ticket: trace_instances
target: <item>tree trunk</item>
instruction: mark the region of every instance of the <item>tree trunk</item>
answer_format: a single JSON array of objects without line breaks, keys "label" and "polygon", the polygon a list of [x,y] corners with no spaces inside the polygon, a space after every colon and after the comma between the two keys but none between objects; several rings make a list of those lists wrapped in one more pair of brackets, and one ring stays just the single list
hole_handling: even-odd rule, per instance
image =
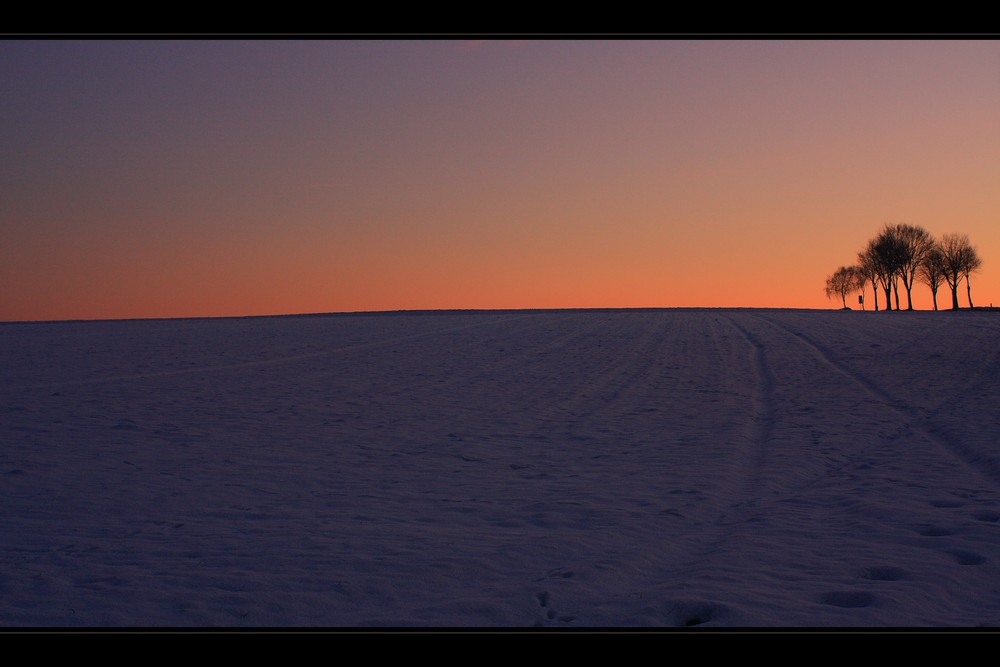
[{"label": "tree trunk", "polygon": [[954,286],[950,286],[952,294],[952,304],[953,302],[952,310],[958,310],[959,308],[957,293],[958,283],[957,285],[957,281]]},{"label": "tree trunk", "polygon": [[967,290],[968,299],[969,303],[969,307],[970,309],[974,308],[971,296],[971,285],[969,280],[969,276],[966,276]]},{"label": "tree trunk", "polygon": [[891,286],[885,286],[886,307],[886,311],[892,311],[891,296]]},{"label": "tree trunk", "polygon": [[937,293],[937,289],[935,288],[933,290],[932,288],[933,303],[933,307],[934,311],[938,311],[938,306],[936,297]]},{"label": "tree trunk", "polygon": [[898,282],[894,281],[893,285],[895,296],[895,301],[896,311],[900,310],[900,304],[898,286]]}]

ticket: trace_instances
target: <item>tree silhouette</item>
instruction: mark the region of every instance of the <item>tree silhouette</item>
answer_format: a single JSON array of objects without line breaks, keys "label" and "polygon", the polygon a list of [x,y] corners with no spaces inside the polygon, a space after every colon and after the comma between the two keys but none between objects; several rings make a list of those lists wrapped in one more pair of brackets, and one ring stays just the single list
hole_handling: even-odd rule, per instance
[{"label": "tree silhouette", "polygon": [[[923,228],[908,224],[900,223],[891,226],[887,225],[884,232],[893,238],[893,249],[897,266],[896,270],[898,276],[902,280],[907,293],[908,310],[913,310],[912,299],[912,287],[917,272],[934,245],[933,237]],[[898,306],[898,292],[897,294],[897,310]]]},{"label": "tree silhouette", "polygon": [[969,302],[972,308],[971,291],[969,275],[981,267],[982,261],[966,235],[962,234],[947,234],[942,236],[939,246],[942,254],[942,261],[944,272],[944,278],[952,293],[952,309],[956,311],[960,307],[958,302],[957,289],[962,278],[966,279]]},{"label": "tree silhouette", "polygon": [[833,295],[838,294],[841,296],[844,309],[848,309],[846,302],[846,295],[859,287],[863,287],[865,278],[863,277],[855,266],[841,266],[832,275],[827,278],[825,292],[828,298],[832,298]]},{"label": "tree silhouette", "polygon": [[857,271],[862,280],[871,283],[874,296],[874,307],[875,311],[879,311],[878,298],[878,281],[879,275],[876,263],[874,258],[870,252],[868,246],[858,253],[857,264]]},{"label": "tree silhouette", "polygon": [[[900,310],[899,283],[902,280],[907,296],[907,310],[913,310],[912,289],[917,279],[929,286],[932,292],[934,309],[938,310],[937,293],[942,281],[948,285],[952,294],[952,309],[959,309],[957,291],[961,280],[965,279],[970,309],[974,307],[971,295],[971,274],[981,269],[983,261],[965,234],[945,234],[936,242],[926,230],[918,226],[901,223],[892,224],[886,223],[875,238],[870,239],[857,256],[857,263],[852,267],[842,267],[827,279],[826,291],[828,297],[840,293],[846,309],[846,293],[855,287],[862,289],[869,281],[872,285],[875,301],[875,310],[879,310],[878,295],[880,288],[885,296],[885,310],[892,310],[892,301],[895,296],[896,310]],[[848,269],[853,273],[854,285],[846,288]]]},{"label": "tree silhouette", "polygon": [[918,269],[918,276],[921,281],[928,285],[932,292],[934,311],[938,310],[937,294],[940,284],[944,281],[945,275],[945,266],[943,254],[940,247],[935,243],[925,257]]},{"label": "tree silhouette", "polygon": [[982,261],[974,247],[970,245],[965,247],[963,254],[962,271],[967,287],[967,295],[970,309],[974,307],[971,295],[971,289],[970,274],[980,269],[982,265]]},{"label": "tree silhouette", "polygon": [[880,284],[884,290],[886,299],[886,310],[892,310],[892,302],[893,290],[895,287],[896,309],[899,310],[898,285],[898,277],[901,270],[903,256],[905,252],[902,241],[892,232],[890,226],[886,225],[876,238],[869,241],[865,251],[869,257]]}]

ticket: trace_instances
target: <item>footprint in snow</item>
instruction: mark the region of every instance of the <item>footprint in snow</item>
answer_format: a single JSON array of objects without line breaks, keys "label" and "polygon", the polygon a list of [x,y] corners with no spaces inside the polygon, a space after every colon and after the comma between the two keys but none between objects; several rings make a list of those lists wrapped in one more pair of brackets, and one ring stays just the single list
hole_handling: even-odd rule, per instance
[{"label": "footprint in snow", "polygon": [[948,499],[938,499],[930,502],[931,506],[938,508],[956,508],[964,506],[965,502],[960,500]]},{"label": "footprint in snow", "polygon": [[544,625],[545,620],[556,620],[567,623],[576,620],[575,616],[568,614],[559,614],[554,608],[550,607],[551,595],[548,591],[542,591],[536,594],[536,598],[540,606],[546,610],[543,618],[538,620],[535,625],[539,627]]},{"label": "footprint in snow", "polygon": [[833,591],[822,595],[820,601],[824,604],[845,608],[861,608],[870,606],[874,603],[874,598],[870,593],[859,591]]},{"label": "footprint in snow", "polygon": [[980,554],[976,552],[968,550],[953,550],[948,552],[950,553],[960,565],[979,565],[986,562],[986,558]]},{"label": "footprint in snow", "polygon": [[670,624],[676,627],[696,627],[714,620],[718,620],[727,615],[728,610],[725,606],[709,602],[693,600],[682,600],[673,603],[667,613],[670,619]]},{"label": "footprint in snow", "polygon": [[902,568],[893,566],[874,566],[866,568],[862,571],[860,576],[863,578],[880,581],[896,581],[910,578],[908,572]]}]

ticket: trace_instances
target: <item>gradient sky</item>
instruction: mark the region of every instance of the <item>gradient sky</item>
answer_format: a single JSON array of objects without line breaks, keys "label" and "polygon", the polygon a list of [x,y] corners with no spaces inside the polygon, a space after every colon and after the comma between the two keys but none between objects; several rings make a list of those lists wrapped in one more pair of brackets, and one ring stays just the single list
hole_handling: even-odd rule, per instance
[{"label": "gradient sky", "polygon": [[[405,309],[720,306],[834,308],[840,303],[824,296],[825,278],[848,263],[885,222],[908,222],[934,233],[966,232],[985,261],[972,286],[976,305],[1000,304],[1000,42],[994,41],[174,41],[7,41],[0,50],[0,320],[213,316]],[[914,307],[930,308],[930,290],[917,286]]]}]

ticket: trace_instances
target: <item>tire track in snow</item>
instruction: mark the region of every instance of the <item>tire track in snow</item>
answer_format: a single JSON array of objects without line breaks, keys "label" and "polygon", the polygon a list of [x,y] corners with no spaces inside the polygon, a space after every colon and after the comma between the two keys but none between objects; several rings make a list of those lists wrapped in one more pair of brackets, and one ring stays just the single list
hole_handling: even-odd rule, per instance
[{"label": "tire track in snow", "polygon": [[603,365],[593,368],[594,372],[581,378],[569,394],[559,399],[539,413],[542,417],[540,424],[568,419],[594,422],[599,420],[599,416],[610,408],[617,409],[622,392],[634,385],[637,379],[651,372],[647,360],[658,342],[658,322],[646,323],[645,327],[630,338],[627,344],[611,355],[603,357]]},{"label": "tire track in snow", "polygon": [[[555,400],[537,413],[537,435],[549,433],[549,425],[558,425],[570,439],[558,455],[557,476],[546,480],[544,491],[528,494],[534,500],[521,509],[531,513],[563,512],[568,518],[577,511],[584,518],[593,499],[589,486],[570,479],[580,474],[600,480],[609,470],[630,473],[637,464],[630,456],[649,456],[659,447],[670,447],[672,440],[667,433],[659,444],[649,443],[640,430],[638,443],[632,443],[631,428],[637,419],[645,419],[663,408],[662,383],[673,384],[674,379],[664,379],[658,360],[670,358],[685,331],[683,325],[697,327],[699,348],[695,352],[704,354],[706,320],[719,321],[699,314],[693,321],[668,314],[618,322],[617,339],[609,345],[608,354],[589,360],[584,375],[573,378]],[[612,511],[646,514],[643,530],[627,530],[618,537],[623,544],[648,545],[601,550],[608,555],[598,563],[582,561],[571,554],[549,563],[557,566],[540,579],[531,580],[534,585],[546,582],[535,591],[538,602],[549,614],[538,623],[544,625],[564,620],[555,610],[564,611],[578,583],[574,573],[580,571],[604,583],[607,569],[632,568],[648,573],[651,568],[664,574],[651,576],[658,582],[695,579],[713,567],[713,555],[732,542],[752,504],[742,502],[755,487],[759,448],[753,447],[734,485],[730,480],[731,468],[720,467],[722,480],[712,474],[706,485],[721,492],[717,496],[706,498],[711,517],[686,516],[676,509],[680,497],[672,493],[693,493],[691,480],[670,476],[662,480],[659,499],[647,502],[626,492]],[[714,603],[696,603],[697,612],[685,613],[688,605],[681,600],[669,614],[673,625],[693,625],[692,619],[710,619],[717,611]],[[704,534],[692,534],[682,527],[665,549],[647,547],[658,542],[645,531],[675,531],[689,522],[703,526]],[[587,529],[579,538],[602,542],[602,531]],[[726,394],[725,375],[711,377],[712,387]],[[552,451],[530,465],[551,465]],[[573,617],[585,615],[589,610],[569,607]],[[521,472],[531,477],[531,467]],[[589,520],[581,518],[579,530]],[[721,516],[713,511],[717,507],[724,511]]]},{"label": "tire track in snow", "polygon": [[[759,478],[767,463],[768,446],[772,437],[777,417],[774,394],[775,378],[768,361],[764,345],[744,327],[736,322],[731,316],[725,315],[724,317],[746,342],[750,346],[754,373],[757,380],[754,390],[754,425],[750,439],[752,450],[748,457],[749,468],[743,481],[743,491],[746,496],[754,496],[759,486]],[[753,505],[754,498],[741,503]]]},{"label": "tire track in snow", "polygon": [[[565,358],[570,351],[586,349],[586,340],[598,334],[607,323],[602,321],[600,328],[575,326],[566,331],[559,323],[563,321],[560,317],[556,324],[540,332],[536,325],[527,329],[527,336],[517,339],[506,333],[494,341],[488,341],[486,345],[494,344],[501,347],[502,356],[494,359],[475,358],[470,360],[467,370],[474,369],[474,372],[454,373],[437,387],[440,393],[466,391],[465,399],[480,393],[494,391],[498,385],[516,385],[520,387],[508,407],[509,412],[520,414],[527,411],[537,414],[545,409],[566,399],[557,389],[564,388],[561,384],[554,389],[546,383],[533,382],[531,377],[521,377],[528,372],[538,372],[554,363],[559,367],[558,359]],[[576,313],[564,317],[579,317]]]},{"label": "tire track in snow", "polygon": [[896,414],[911,428],[928,441],[933,443],[987,479],[995,486],[1000,486],[1000,458],[996,457],[985,458],[956,440],[939,435],[939,431],[929,419],[920,415],[917,410],[890,394],[878,385],[836,361],[823,350],[822,346],[806,335],[759,315],[751,315],[757,319],[786,334],[790,335],[810,352],[814,357],[837,373],[845,377],[858,385],[873,398],[883,403]]},{"label": "tire track in snow", "polygon": [[[724,618],[731,612],[726,601],[696,583],[728,571],[732,566],[732,553],[742,553],[744,540],[752,540],[753,518],[761,512],[761,506],[775,500],[765,494],[764,477],[768,467],[770,445],[778,419],[775,391],[776,382],[766,346],[753,334],[728,314],[705,314],[695,323],[699,330],[704,358],[713,360],[711,372],[718,363],[727,366],[727,371],[707,374],[713,392],[728,395],[727,408],[749,407],[743,425],[725,425],[721,431],[723,443],[718,446],[729,453],[730,466],[718,466],[717,472],[704,476],[710,490],[701,499],[708,511],[695,530],[663,525],[667,530],[680,530],[673,540],[682,548],[666,550],[650,564],[657,571],[652,590],[645,591],[651,600],[663,599],[659,605],[650,605],[640,610],[660,622],[679,627],[699,625]],[[693,517],[677,514],[686,521],[694,521]]]},{"label": "tire track in snow", "polygon": [[[846,430],[833,440],[847,444],[852,455],[845,461],[817,462],[823,450],[809,448],[808,425],[814,414],[821,420],[868,394],[875,397],[885,418],[911,428],[913,436],[936,442],[906,414],[907,407],[876,386],[868,386],[846,368],[840,367],[808,340],[786,341],[793,332],[760,316],[723,314],[715,320],[731,324],[747,347],[752,364],[733,373],[733,378],[745,378],[753,408],[746,433],[753,436],[736,454],[744,459],[730,470],[732,485],[721,498],[746,501],[728,504],[733,511],[692,540],[689,557],[675,559],[661,580],[666,582],[660,595],[682,614],[670,617],[680,626],[725,619],[731,609],[729,597],[712,586],[712,577],[725,577],[744,586],[748,596],[757,595],[761,604],[778,603],[791,607],[818,604],[837,607],[879,607],[883,599],[881,590],[871,590],[867,580],[892,579],[890,554],[906,548],[906,553],[931,548],[967,567],[985,562],[989,549],[974,545],[944,546],[939,542],[912,543],[898,536],[900,521],[883,522],[881,512],[869,517],[867,509],[911,504],[918,525],[926,515],[940,521],[934,501],[922,504],[924,490],[897,478],[898,473],[858,464],[856,455],[877,447],[880,439],[853,438],[854,431]],[[796,561],[825,573],[861,562],[867,571],[889,575],[864,575],[864,581],[843,580],[834,585],[821,578],[804,587],[782,567],[797,567]],[[939,458],[964,478],[964,466],[951,464],[950,457],[938,456],[933,444],[922,445],[921,457]],[[994,503],[973,517],[981,522],[995,519]],[[775,540],[787,540],[788,549],[779,559],[772,556]],[[816,408],[809,404],[822,397],[832,397],[837,403]],[[780,333],[776,336],[750,318],[763,319]],[[789,580],[789,590],[771,590],[785,578]],[[844,545],[842,553],[829,547],[841,540]],[[733,362],[741,348],[729,348]],[[809,389],[812,383],[822,384],[824,391]],[[871,550],[868,538],[883,548]],[[886,588],[886,598],[896,593]],[[856,537],[860,526],[865,537]]]},{"label": "tire track in snow", "polygon": [[[558,340],[581,341],[579,347],[568,346],[562,349],[548,345],[538,351],[531,350],[523,360],[536,368],[538,375],[522,389],[516,403],[511,405],[506,414],[517,419],[505,437],[509,447],[503,451],[505,457],[516,457],[510,462],[519,469],[529,469],[537,465],[558,468],[572,460],[592,466],[594,460],[629,453],[629,415],[633,408],[630,398],[634,392],[642,392],[644,378],[655,372],[648,362],[662,342],[663,334],[661,321],[643,321],[637,328],[627,319],[623,322],[632,328],[624,330],[618,329],[623,320],[606,320],[595,325],[591,323],[582,331],[574,326],[572,337],[562,337]],[[552,450],[536,448],[540,442],[557,445],[555,463],[551,460]],[[542,358],[543,352],[551,352],[552,358]],[[592,354],[596,344],[603,353]]]},{"label": "tire track in snow", "polygon": [[[765,347],[754,335],[728,315],[716,315],[704,319],[697,324],[706,329],[707,337],[726,348],[715,352],[723,354],[737,354],[744,345],[750,361],[749,371],[757,382],[743,398],[753,403],[752,415],[745,442],[735,446],[732,468],[713,482],[711,503],[718,513],[703,526],[699,534],[684,535],[689,541],[686,555],[665,560],[665,579],[681,581],[699,580],[706,571],[716,569],[719,555],[730,552],[751,518],[760,511],[759,504],[767,499],[762,497],[762,477],[767,465],[769,445],[777,419],[774,394],[775,380]],[[723,608],[712,602],[700,602],[704,612],[679,615],[677,625],[693,625],[692,618],[708,619]],[[727,336],[712,332],[713,324],[721,324],[725,331],[735,330],[737,343],[732,346],[726,345]],[[678,609],[685,608],[688,602],[678,601]]]},{"label": "tire track in snow", "polygon": [[498,319],[489,319],[485,321],[433,330],[371,342],[357,343],[335,348],[268,359],[205,366],[147,373],[141,373],[22,386],[0,387],[0,391],[25,391],[97,384],[214,372],[274,365],[346,352],[362,350],[463,330],[487,326],[494,326],[500,323],[519,320],[533,316],[531,313]]}]

